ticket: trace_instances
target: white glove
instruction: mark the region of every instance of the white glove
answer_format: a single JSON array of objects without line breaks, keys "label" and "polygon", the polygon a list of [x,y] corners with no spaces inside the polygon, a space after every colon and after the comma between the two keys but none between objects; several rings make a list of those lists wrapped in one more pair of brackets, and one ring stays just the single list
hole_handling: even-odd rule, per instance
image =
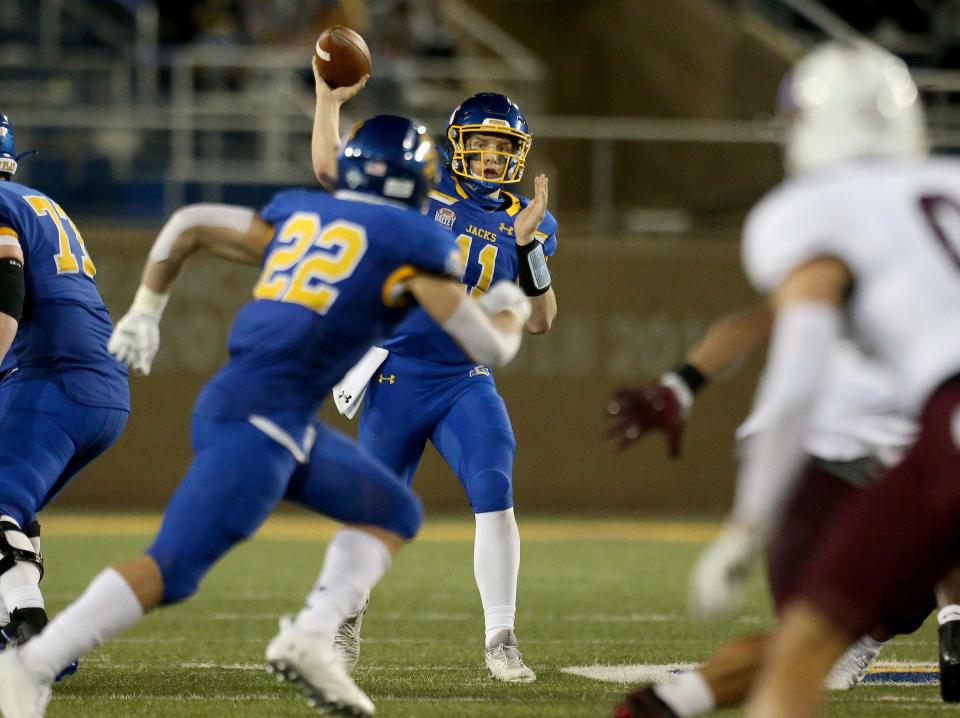
[{"label": "white glove", "polygon": [[146,287],[141,285],[129,310],[117,323],[108,343],[108,351],[125,363],[139,375],[149,375],[153,361],[159,348],[159,323],[169,295],[160,294]]},{"label": "white glove", "polygon": [[762,545],[762,532],[750,525],[728,522],[720,535],[701,555],[691,577],[688,601],[688,606],[691,613],[702,620],[709,620],[730,612],[741,605],[755,559]]},{"label": "white glove", "polygon": [[484,312],[490,317],[502,311],[512,311],[524,324],[529,318],[532,310],[529,300],[520,288],[512,282],[505,280],[495,282],[477,301]]}]

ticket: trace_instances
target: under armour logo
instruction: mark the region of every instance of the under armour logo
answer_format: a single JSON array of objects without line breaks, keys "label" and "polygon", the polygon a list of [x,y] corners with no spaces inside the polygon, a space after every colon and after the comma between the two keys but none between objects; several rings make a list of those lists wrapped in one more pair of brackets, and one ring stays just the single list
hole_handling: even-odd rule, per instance
[{"label": "under armour logo", "polygon": [[395,375],[393,374],[385,377],[381,372],[378,377],[378,383],[382,383],[387,382],[390,384],[395,384]]},{"label": "under armour logo", "polygon": [[514,228],[508,225],[503,222],[499,223],[499,231],[507,233],[509,236],[513,237]]},{"label": "under armour logo", "polygon": [[349,403],[352,399],[352,395],[345,392],[345,390],[341,390],[338,395],[338,398],[342,400],[345,403]]}]

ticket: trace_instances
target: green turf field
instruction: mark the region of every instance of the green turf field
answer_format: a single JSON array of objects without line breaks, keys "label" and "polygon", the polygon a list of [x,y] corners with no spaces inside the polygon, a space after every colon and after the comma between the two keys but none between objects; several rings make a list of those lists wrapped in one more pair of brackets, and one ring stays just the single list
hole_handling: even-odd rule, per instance
[{"label": "green turf field", "polygon": [[[527,662],[540,676],[533,685],[508,686],[487,679],[482,658],[482,616],[472,574],[472,521],[430,523],[421,541],[408,548],[375,592],[364,627],[365,641],[356,679],[376,703],[378,717],[524,716],[541,718],[607,715],[623,687],[561,672],[569,666],[684,663],[702,660],[720,639],[769,626],[769,616],[759,579],[743,616],[708,628],[694,624],[683,614],[687,573],[710,528],[701,525],[520,520],[524,543],[517,630]],[[316,715],[297,694],[262,671],[263,649],[276,630],[276,615],[296,610],[318,572],[329,527],[295,517],[273,521],[261,537],[235,551],[209,575],[199,594],[185,605],[163,610],[85,659],[79,673],[58,686],[47,714],[52,718],[193,716],[242,718]],[[142,552],[156,518],[76,520],[54,516],[45,523],[46,589],[49,607],[58,611],[103,565]],[[864,686],[833,698],[827,711],[830,716],[917,716],[960,712],[941,703],[935,687]],[[936,661],[935,630],[929,623],[921,632],[890,645],[880,657],[889,660]]]}]

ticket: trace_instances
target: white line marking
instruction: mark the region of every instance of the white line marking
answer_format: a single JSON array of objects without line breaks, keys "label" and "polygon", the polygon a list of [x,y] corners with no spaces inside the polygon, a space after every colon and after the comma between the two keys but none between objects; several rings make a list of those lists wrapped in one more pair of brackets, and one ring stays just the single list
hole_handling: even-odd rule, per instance
[{"label": "white line marking", "polygon": [[651,665],[647,664],[573,666],[561,668],[561,672],[588,678],[595,680],[622,684],[645,683],[658,683],[666,681],[678,671],[695,670],[698,664],[683,663],[679,664]]},{"label": "white line marking", "polygon": [[[134,701],[140,704],[147,704],[157,702],[190,703],[194,702],[213,703],[236,701],[252,702],[267,701],[274,702],[282,700],[288,700],[290,696],[274,693],[252,694],[227,694],[221,693],[174,695],[152,695],[121,693],[113,693],[108,696],[97,696],[98,699],[103,699],[123,701]],[[73,702],[87,702],[91,701],[91,696],[84,694],[73,694],[57,691],[56,703]]]},{"label": "white line marking", "polygon": [[[540,613],[526,615],[525,620],[560,620],[566,622],[605,623],[660,623],[686,621],[686,618],[678,614],[547,614]],[[386,620],[419,621],[435,622],[474,620],[480,613],[462,612],[432,612],[418,613],[412,610],[408,612],[382,612],[374,610],[367,615]],[[259,612],[217,612],[212,614],[211,619],[217,621],[248,621],[255,620],[276,621],[279,614]],[[739,619],[744,622],[755,623],[766,619],[748,616]]]},{"label": "white line marking", "polygon": [[[609,665],[572,666],[560,668],[561,672],[606,682],[623,684],[646,683],[659,683],[669,679],[677,672],[696,669],[699,665],[690,663],[678,663],[676,664],[631,664]],[[879,661],[870,669],[870,675],[888,672],[899,673],[903,672],[907,673],[914,672],[929,673],[938,669],[937,663],[921,662]],[[888,685],[912,685],[891,681],[881,683],[873,682],[871,686]],[[928,682],[916,685],[929,685]],[[537,641],[527,641],[532,644]]]}]

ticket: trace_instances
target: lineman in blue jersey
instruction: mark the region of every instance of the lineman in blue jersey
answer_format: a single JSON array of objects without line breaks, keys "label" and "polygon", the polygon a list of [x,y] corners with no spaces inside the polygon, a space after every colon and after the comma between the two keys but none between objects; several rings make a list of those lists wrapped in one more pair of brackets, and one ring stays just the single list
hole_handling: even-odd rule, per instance
[{"label": "lineman in blue jersey", "polygon": [[[391,339],[381,346],[390,352],[369,383],[359,427],[359,443],[411,484],[427,440],[431,440],[461,481],[476,518],[474,570],[485,615],[485,662],[493,678],[513,682],[535,681],[535,673],[523,663],[514,632],[520,552],[519,534],[513,510],[512,470],[516,444],[510,420],[489,368],[472,362],[423,311],[415,311],[401,324]],[[430,193],[428,216],[457,242],[466,265],[462,279],[467,295],[481,296],[498,280],[517,282],[531,300],[532,314],[525,327],[530,333],[548,332],[558,308],[545,258],[555,252],[557,222],[547,211],[547,177],[537,176],[533,201],[506,191],[503,187],[520,181],[532,139],[520,108],[503,94],[481,93],[464,101],[451,115],[446,134],[447,165],[437,188]],[[315,171],[323,182],[323,165],[331,162],[330,146],[314,145]],[[318,111],[317,122],[327,115]]]},{"label": "lineman in blue jersey", "polygon": [[0,608],[0,645],[21,643],[39,631],[48,622],[39,585],[43,570],[36,513],[52,500],[75,474],[115,442],[126,424],[130,406],[126,367],[106,351],[113,325],[96,287],[94,265],[74,223],[57,203],[39,191],[11,181],[18,165],[12,125],[0,114],[0,358]]},{"label": "lineman in blue jersey", "polygon": [[530,304],[514,285],[499,285],[480,303],[463,296],[456,283],[462,269],[454,242],[419,212],[436,177],[436,152],[423,127],[405,118],[383,115],[361,124],[339,154],[340,192],[298,190],[280,193],[260,212],[224,205],[197,205],[177,211],[157,237],[132,308],[119,323],[109,346],[135,369],[147,374],[157,349],[159,317],[173,281],[187,256],[201,247],[229,259],[263,266],[252,301],[238,312],[229,340],[230,360],[201,392],[191,421],[195,458],[168,506],[160,532],[144,556],[100,573],[82,596],[21,649],[0,654],[0,711],[5,717],[42,715],[52,678],[62,665],[138,621],[146,611],[189,598],[213,563],[258,528],[283,498],[349,524],[332,539],[318,582],[295,619],[286,619],[265,653],[271,669],[297,686],[321,710],[354,716],[372,715],[374,705],[350,678],[334,650],[334,634],[360,596],[366,595],[387,569],[395,552],[418,531],[422,515],[418,500],[396,476],[355,443],[315,420],[315,414],[335,381],[374,342],[381,340],[408,313],[412,296],[474,356],[502,364],[516,353]]}]

